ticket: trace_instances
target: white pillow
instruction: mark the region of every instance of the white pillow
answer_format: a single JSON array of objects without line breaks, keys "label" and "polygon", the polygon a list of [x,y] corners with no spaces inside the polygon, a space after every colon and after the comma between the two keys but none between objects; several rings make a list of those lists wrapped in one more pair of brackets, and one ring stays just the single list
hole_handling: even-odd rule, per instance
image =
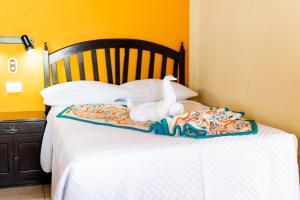
[{"label": "white pillow", "polygon": [[[125,83],[120,86],[125,89],[126,89],[130,92],[130,96],[132,99],[132,101],[141,102],[154,101],[158,101],[162,99],[163,98],[162,87],[162,80],[158,79],[146,79],[142,80],[138,80]],[[198,95],[196,92],[178,83],[174,82],[171,82],[172,86],[175,92],[177,100],[182,100],[190,98]]]},{"label": "white pillow", "polygon": [[127,90],[116,85],[95,81],[74,81],[72,82],[68,82],[55,85],[49,87],[42,90],[41,94],[44,99],[44,103],[47,105],[54,106],[70,105],[83,104],[109,103],[119,99],[124,99],[128,97],[129,93]]}]

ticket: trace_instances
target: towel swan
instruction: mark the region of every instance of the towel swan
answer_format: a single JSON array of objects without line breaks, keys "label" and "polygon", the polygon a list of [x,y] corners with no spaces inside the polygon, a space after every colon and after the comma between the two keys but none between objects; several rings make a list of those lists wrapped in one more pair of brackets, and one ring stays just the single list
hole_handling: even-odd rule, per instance
[{"label": "towel swan", "polygon": [[161,101],[157,102],[150,102],[144,103],[134,106],[132,103],[131,99],[127,99],[127,107],[129,108],[130,112],[129,117],[130,115],[131,120],[136,121],[158,121],[171,115],[183,114],[184,109],[183,105],[180,103],[176,102],[176,95],[172,87],[171,82],[171,81],[178,80],[172,76],[168,75],[170,76],[166,76],[163,80],[162,86],[163,94],[163,98]]}]

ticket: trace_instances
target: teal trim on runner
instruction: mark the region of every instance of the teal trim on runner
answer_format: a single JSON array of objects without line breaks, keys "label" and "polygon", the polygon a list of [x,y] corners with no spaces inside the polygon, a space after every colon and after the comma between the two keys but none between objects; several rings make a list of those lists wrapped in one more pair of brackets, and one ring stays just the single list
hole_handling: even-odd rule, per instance
[{"label": "teal trim on runner", "polygon": [[[58,114],[57,115],[58,118],[64,118],[78,121],[97,125],[109,126],[111,127],[127,129],[147,133],[153,132],[158,135],[174,136],[178,135],[179,136],[194,138],[199,139],[204,138],[208,138],[226,136],[238,136],[243,135],[256,134],[258,131],[258,127],[255,121],[253,120],[245,120],[248,121],[251,125],[251,131],[245,132],[238,132],[234,133],[222,134],[209,135],[208,131],[204,129],[198,129],[194,127],[190,124],[189,123],[185,123],[182,127],[178,125],[174,127],[172,132],[170,132],[168,123],[166,119],[163,119],[157,122],[155,122],[150,126],[148,130],[141,129],[133,127],[127,126],[120,126],[108,123],[95,122],[93,121],[78,118],[65,115],[64,114],[69,109],[75,105],[73,105],[66,108]],[[237,112],[240,113],[243,117],[244,113],[245,112]],[[228,108],[224,108],[227,110],[228,112]]]}]

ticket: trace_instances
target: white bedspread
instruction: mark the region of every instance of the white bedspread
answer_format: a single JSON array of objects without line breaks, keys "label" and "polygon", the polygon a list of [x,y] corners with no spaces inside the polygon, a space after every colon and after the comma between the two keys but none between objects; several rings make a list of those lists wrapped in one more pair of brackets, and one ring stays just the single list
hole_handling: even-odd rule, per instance
[{"label": "white bedspread", "polygon": [[297,157],[297,141],[294,135],[272,128],[260,124],[258,135],[238,136],[230,136],[206,139],[194,139],[178,137],[161,136],[128,130],[96,125],[54,117],[63,108],[52,108],[47,118],[48,122],[43,140],[41,156],[41,163],[44,170],[48,172],[52,171],[52,198],[56,200],[121,200],[125,199],[134,200],[157,200],[161,199],[168,200],[191,200],[195,199],[200,200],[299,200],[299,187]]}]

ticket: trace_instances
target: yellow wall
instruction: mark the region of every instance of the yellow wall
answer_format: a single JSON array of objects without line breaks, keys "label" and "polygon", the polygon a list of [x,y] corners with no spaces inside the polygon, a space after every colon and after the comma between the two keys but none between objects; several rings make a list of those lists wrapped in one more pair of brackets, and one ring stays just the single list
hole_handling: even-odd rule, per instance
[{"label": "yellow wall", "polygon": [[[22,45],[8,45],[0,44],[0,112],[35,110],[44,110],[39,92],[43,87],[42,49],[44,40],[48,42],[49,50],[52,51],[70,44],[82,41],[101,38],[137,38],[152,41],[163,44],[178,50],[181,41],[185,42],[188,49],[189,25],[189,4],[188,0],[153,0],[149,1],[131,0],[88,0],[84,1],[64,0],[11,0],[9,1],[1,1],[0,6],[0,24],[2,36],[19,36],[25,33],[34,38],[36,48],[35,52],[29,54],[25,52]],[[22,81],[23,85],[23,93],[14,95],[5,93],[5,81]],[[19,62],[19,67],[20,71],[16,74],[9,74],[7,71],[7,59],[10,57],[16,57]]]},{"label": "yellow wall", "polygon": [[258,121],[296,134],[300,137],[300,11],[300,1],[289,0],[198,0],[191,0],[190,61],[190,86],[200,92],[199,100],[211,106],[227,106],[234,110],[241,110],[247,113],[248,118],[253,118]]}]

